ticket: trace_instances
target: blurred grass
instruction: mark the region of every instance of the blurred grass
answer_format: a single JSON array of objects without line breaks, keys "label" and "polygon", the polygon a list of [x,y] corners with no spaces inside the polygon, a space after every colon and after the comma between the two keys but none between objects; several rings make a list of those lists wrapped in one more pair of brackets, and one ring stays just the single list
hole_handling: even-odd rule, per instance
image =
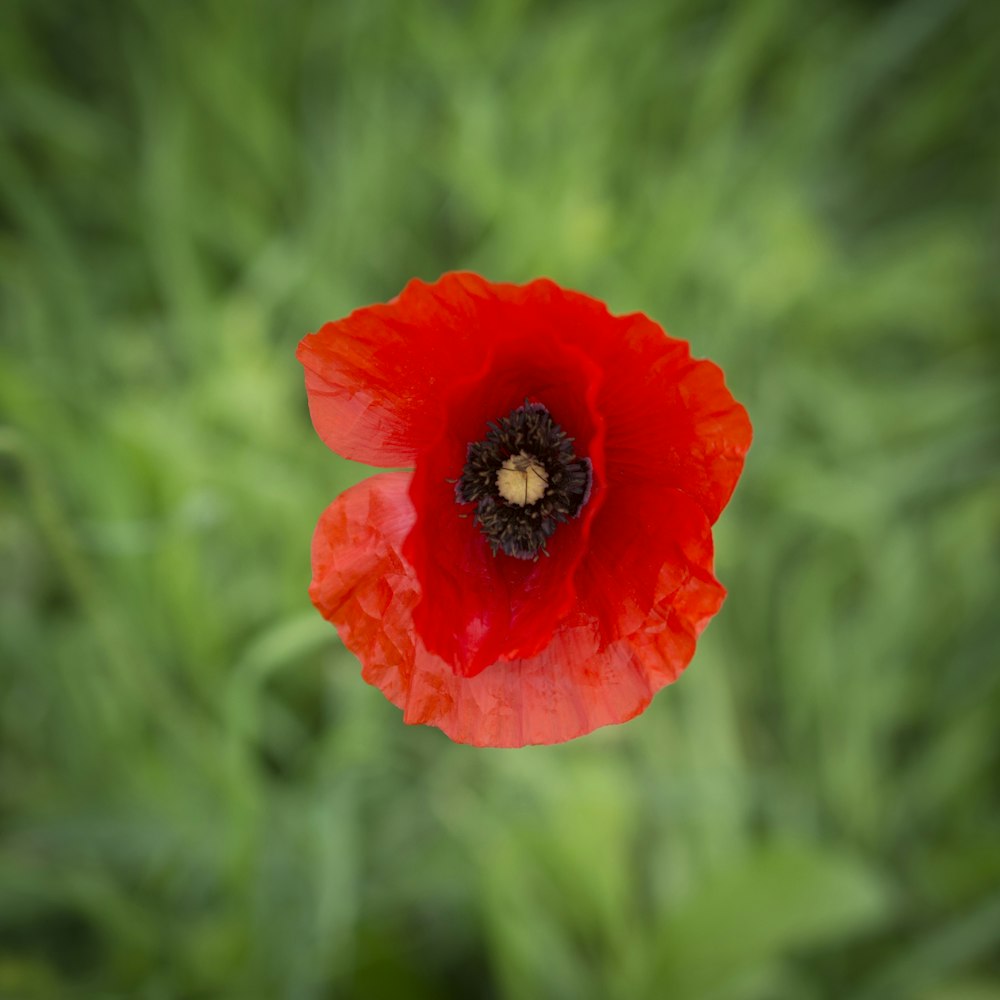
[{"label": "blurred grass", "polygon": [[[926,1000],[1000,998],[1000,942],[998,356],[1000,17],[991,3],[902,0],[893,4],[753,2],[423,4],[7,1],[0,10],[0,998],[52,997],[919,998]],[[451,745],[437,731],[404,728],[307,603],[309,534],[325,503],[366,471],[337,462],[311,433],[293,349],[300,335],[358,305],[394,295],[409,278],[465,267],[508,281],[545,274],[626,310],[643,309],[722,365],[757,429],[745,479],[717,531],[718,572],[732,594],[688,674],[638,721],[563,747],[485,753]]]}]

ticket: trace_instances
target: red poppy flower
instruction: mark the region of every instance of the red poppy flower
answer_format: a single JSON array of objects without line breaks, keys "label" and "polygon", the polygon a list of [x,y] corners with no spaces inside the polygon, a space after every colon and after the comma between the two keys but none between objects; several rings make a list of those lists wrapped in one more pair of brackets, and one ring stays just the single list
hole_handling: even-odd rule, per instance
[{"label": "red poppy flower", "polygon": [[303,339],[299,347],[314,428],[329,447],[347,458],[378,466],[413,468],[376,475],[346,491],[322,515],[313,538],[311,599],[363,664],[363,677],[403,710],[405,722],[435,725],[456,741],[489,747],[559,742],[638,715],[658,689],[676,679],[692,658],[697,637],[721,605],[725,592],[714,576],[711,528],[735,488],[752,435],[746,412],[729,394],[719,367],[690,357],[689,349],[642,314],[613,317],[602,303],[543,279],[517,287],[458,272],[429,285],[415,280],[391,303],[363,308]]}]

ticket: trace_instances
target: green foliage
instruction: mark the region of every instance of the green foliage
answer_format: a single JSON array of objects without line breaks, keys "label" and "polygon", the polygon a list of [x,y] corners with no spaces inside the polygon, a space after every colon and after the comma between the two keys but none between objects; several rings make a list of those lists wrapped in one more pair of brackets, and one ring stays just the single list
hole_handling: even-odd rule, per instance
[{"label": "green foliage", "polygon": [[[16,998],[621,997],[983,1000],[1000,996],[1000,874],[997,435],[998,7],[968,0],[706,3],[325,3],[6,0],[0,21],[0,996]],[[365,471],[334,459],[311,432],[293,346],[327,319],[455,267],[516,281],[542,274],[655,318],[721,364],[757,431],[745,478],[717,531],[718,572],[731,594],[687,674],[639,720],[562,747],[486,752],[451,745],[438,731],[405,728],[308,604],[309,534],[324,504]]]}]

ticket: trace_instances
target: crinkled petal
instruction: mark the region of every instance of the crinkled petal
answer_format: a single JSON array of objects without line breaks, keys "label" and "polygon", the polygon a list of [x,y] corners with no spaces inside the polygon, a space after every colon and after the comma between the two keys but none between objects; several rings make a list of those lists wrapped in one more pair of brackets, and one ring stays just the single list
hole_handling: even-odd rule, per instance
[{"label": "crinkled petal", "polygon": [[404,711],[406,723],[435,725],[457,742],[494,747],[557,743],[574,738],[601,726],[626,721],[644,710],[655,691],[674,680],[691,659],[698,632],[721,602],[722,590],[703,566],[691,565],[686,573],[673,566],[664,569],[657,602],[632,634],[604,645],[596,622],[582,613],[571,615],[541,653],[529,658],[496,663],[472,677],[463,677],[425,647],[413,627],[412,613],[420,598],[417,577],[400,552],[414,521],[407,473],[389,473],[370,478],[342,494],[324,513],[317,528],[313,548],[314,577],[310,592],[317,607],[337,628],[344,642],[362,661],[364,678]]},{"label": "crinkled petal", "polygon": [[316,430],[329,447],[345,457],[379,466],[412,465],[429,440],[438,436],[445,402],[454,385],[479,368],[485,356],[514,333],[530,330],[541,339],[556,336],[576,342],[605,374],[599,408],[608,414],[608,454],[619,475],[637,474],[683,491],[699,500],[713,524],[735,487],[752,434],[747,414],[727,390],[722,373],[712,362],[692,359],[687,343],[666,336],[662,328],[642,314],[612,316],[602,302],[541,279],[522,285],[491,283],[471,273],[449,273],[431,285],[414,279],[393,302],[365,307],[301,340],[297,355],[305,369],[310,410]]},{"label": "crinkled petal", "polygon": [[[498,660],[528,657],[543,649],[575,600],[574,572],[587,550],[590,526],[604,498],[603,422],[594,404],[602,373],[577,349],[550,334],[539,336],[529,329],[508,338],[473,378],[458,388],[449,403],[442,434],[418,460],[411,492],[417,512],[416,523],[403,551],[415,570],[425,596],[415,612],[415,623],[426,646],[470,677]],[[528,401],[543,403],[563,430],[573,438],[577,454],[591,460],[593,482],[589,499],[578,516],[558,525],[543,554],[533,561],[493,553],[474,519],[474,507],[455,503],[454,482],[461,476],[469,443],[484,438],[489,423]]]},{"label": "crinkled petal", "polygon": [[527,286],[490,283],[471,273],[449,273],[432,284],[413,279],[393,301],[358,309],[342,320],[328,323],[301,341],[296,355],[304,367],[310,412],[318,434],[331,449],[347,458],[378,466],[411,466],[430,440],[439,436],[443,402],[457,382],[467,379],[496,344],[524,325],[525,316],[510,312],[525,296]]},{"label": "crinkled petal", "polygon": [[[712,574],[713,542],[707,516],[697,502],[681,491],[638,483],[626,489],[608,489],[603,509],[593,525],[588,555],[577,573],[576,585],[579,610],[597,622],[603,643],[610,643],[648,629],[651,618],[695,577],[706,591],[718,594],[708,618],[718,610],[725,592]],[[684,616],[700,619],[700,614],[687,609]]]},{"label": "crinkled petal", "polygon": [[713,524],[730,498],[742,470],[752,434],[747,412],[729,393],[722,371],[713,362],[691,358],[689,344],[668,337],[658,325],[639,313],[615,319],[621,327],[617,351],[608,361],[599,407],[606,416],[608,475],[614,481],[676,488],[695,499]]},{"label": "crinkled petal", "polygon": [[399,550],[414,521],[414,511],[408,495],[411,473],[394,472],[375,475],[344,491],[323,513],[314,532],[312,547],[312,581],[308,593],[322,616],[335,625],[345,645],[365,661],[393,666],[384,672],[378,685],[396,705],[408,690],[414,650],[412,612],[419,596],[411,568],[404,561]]},{"label": "crinkled petal", "polygon": [[710,361],[692,359],[688,343],[669,337],[660,326],[641,313],[613,317],[602,302],[581,293],[565,290],[544,278],[523,286],[522,309],[544,315],[549,328],[577,344],[602,371],[602,386],[596,405],[606,421],[606,458],[609,484],[647,482],[681,490],[696,499],[714,524],[736,486],[751,439],[751,427],[745,409],[735,401],[726,386],[722,371]]}]

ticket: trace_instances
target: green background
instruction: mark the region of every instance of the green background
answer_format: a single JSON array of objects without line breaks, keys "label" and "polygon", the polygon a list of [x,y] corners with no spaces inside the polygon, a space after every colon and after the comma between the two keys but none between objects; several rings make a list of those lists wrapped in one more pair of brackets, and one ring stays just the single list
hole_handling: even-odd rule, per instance
[{"label": "green background", "polygon": [[[975,1000],[1000,997],[1000,754],[998,416],[1000,6],[986,2],[598,2],[384,3],[5,0],[0,22],[0,998],[368,997]],[[746,473],[716,532],[718,574],[731,593],[685,676],[636,721],[560,747],[488,752],[453,745],[435,729],[405,727],[308,603],[309,539],[319,512],[364,471],[331,456],[311,430],[294,345],[326,320],[457,267],[516,282],[543,274],[606,300],[614,311],[643,310],[719,364],[756,425]]]}]

